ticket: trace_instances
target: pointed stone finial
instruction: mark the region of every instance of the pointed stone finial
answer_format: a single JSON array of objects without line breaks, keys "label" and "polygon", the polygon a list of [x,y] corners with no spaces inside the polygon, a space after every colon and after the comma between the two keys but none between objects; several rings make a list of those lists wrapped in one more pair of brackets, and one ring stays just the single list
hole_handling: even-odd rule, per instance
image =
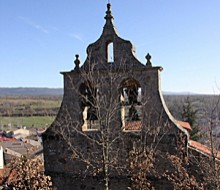
[{"label": "pointed stone finial", "polygon": [[80,60],[79,59],[79,55],[77,53],[75,56],[76,58],[74,62],[75,64],[75,69],[74,70],[78,71],[79,69]]},{"label": "pointed stone finial", "polygon": [[145,57],[147,60],[146,66],[152,67],[152,64],[150,60],[151,60],[151,55],[148,53]]},{"label": "pointed stone finial", "polygon": [[109,2],[107,5],[107,9],[105,18],[106,20],[114,18],[113,17],[111,13],[111,5]]},{"label": "pointed stone finial", "polygon": [[117,32],[114,26],[113,21],[114,17],[112,15],[111,8],[111,4],[109,3],[108,2],[107,7],[106,16],[104,17],[106,21],[105,26],[104,24],[104,29],[102,35],[112,35],[117,33]]}]

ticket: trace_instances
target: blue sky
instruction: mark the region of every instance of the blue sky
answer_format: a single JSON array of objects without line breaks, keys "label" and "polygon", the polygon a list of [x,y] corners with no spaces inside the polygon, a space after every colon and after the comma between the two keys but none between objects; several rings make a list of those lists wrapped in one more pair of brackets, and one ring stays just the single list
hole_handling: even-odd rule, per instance
[{"label": "blue sky", "polygon": [[[214,0],[210,1],[206,0],[140,0],[136,1],[132,0],[123,1],[111,0],[114,22],[120,37],[131,41],[135,46],[138,59],[145,64],[145,55],[149,52],[152,56],[152,62],[154,66],[162,66],[164,69],[161,74],[161,83],[163,91],[202,93],[211,94],[219,94],[220,88],[220,0]],[[0,87],[63,87],[63,79],[59,72],[73,69],[74,54],[79,54],[82,64],[86,57],[86,49],[89,44],[97,40],[101,34],[105,22],[104,18],[106,9],[107,0],[29,0],[0,0]]]}]

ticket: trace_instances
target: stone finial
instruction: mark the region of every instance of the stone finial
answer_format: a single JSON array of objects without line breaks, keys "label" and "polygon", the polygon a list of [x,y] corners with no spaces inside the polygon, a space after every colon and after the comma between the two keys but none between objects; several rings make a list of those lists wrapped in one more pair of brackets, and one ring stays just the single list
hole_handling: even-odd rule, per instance
[{"label": "stone finial", "polygon": [[79,69],[80,60],[79,59],[79,55],[77,53],[75,56],[76,58],[74,62],[75,64],[75,69],[73,69],[78,71]]},{"label": "stone finial", "polygon": [[111,5],[109,2],[107,5],[107,9],[105,18],[106,20],[114,18],[113,17],[111,13]]},{"label": "stone finial", "polygon": [[151,55],[148,53],[145,57],[147,60],[146,66],[152,67],[152,64],[150,60],[151,60]]}]

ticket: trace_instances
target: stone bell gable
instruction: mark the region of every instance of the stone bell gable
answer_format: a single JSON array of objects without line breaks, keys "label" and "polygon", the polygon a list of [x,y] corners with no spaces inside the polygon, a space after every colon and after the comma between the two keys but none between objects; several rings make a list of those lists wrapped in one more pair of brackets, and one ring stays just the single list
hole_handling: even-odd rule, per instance
[{"label": "stone bell gable", "polygon": [[[86,70],[87,69],[92,65],[97,63],[97,68],[95,69],[103,69],[105,70],[114,65],[114,67],[121,67],[122,63],[124,65],[123,66],[131,69],[141,68],[139,69],[144,68],[144,65],[139,62],[135,56],[135,49],[131,42],[127,40],[125,40],[119,37],[114,26],[113,21],[113,17],[111,13],[110,7],[110,4],[107,5],[106,17],[105,15],[106,22],[104,26],[103,31],[99,39],[94,43],[89,45],[87,49],[87,58],[83,66]],[[109,52],[109,47],[111,47],[113,52]],[[111,55],[108,54],[111,53]]]},{"label": "stone bell gable", "polygon": [[[158,67],[152,66],[150,53],[146,57],[146,63],[142,63],[135,57],[135,50],[130,41],[120,38],[117,33],[113,23],[113,17],[111,13],[111,7],[108,3],[105,19],[106,21],[101,36],[97,41],[87,47],[87,57],[84,63],[80,65],[79,55],[76,55],[75,64],[75,68],[70,71],[61,73],[64,78],[64,92],[62,104],[58,114],[55,120],[43,135],[44,156],[45,164],[45,173],[51,176],[53,181],[54,187],[58,189],[95,189],[103,189],[105,169],[108,170],[110,185],[111,189],[126,189],[130,185],[130,181],[129,177],[130,173],[128,160],[131,149],[139,143],[142,139],[146,146],[153,145],[161,152],[161,157],[157,158],[156,164],[159,172],[165,170],[163,156],[168,152],[174,154],[178,154],[178,148],[181,147],[183,154],[187,155],[187,149],[188,133],[172,116],[169,112],[166,106],[161,92],[160,81],[160,73],[163,67]],[[162,189],[161,183],[165,189],[170,185],[163,182],[158,183],[158,189]],[[108,168],[103,169],[104,162]]]}]

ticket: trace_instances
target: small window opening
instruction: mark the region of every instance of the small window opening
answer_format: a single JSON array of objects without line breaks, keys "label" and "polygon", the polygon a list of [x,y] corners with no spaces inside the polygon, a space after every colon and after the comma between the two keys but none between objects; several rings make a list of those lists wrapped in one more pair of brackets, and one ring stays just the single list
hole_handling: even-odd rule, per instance
[{"label": "small window opening", "polygon": [[107,49],[107,62],[109,63],[113,63],[114,61],[114,49],[113,42],[112,42],[108,44]]}]

